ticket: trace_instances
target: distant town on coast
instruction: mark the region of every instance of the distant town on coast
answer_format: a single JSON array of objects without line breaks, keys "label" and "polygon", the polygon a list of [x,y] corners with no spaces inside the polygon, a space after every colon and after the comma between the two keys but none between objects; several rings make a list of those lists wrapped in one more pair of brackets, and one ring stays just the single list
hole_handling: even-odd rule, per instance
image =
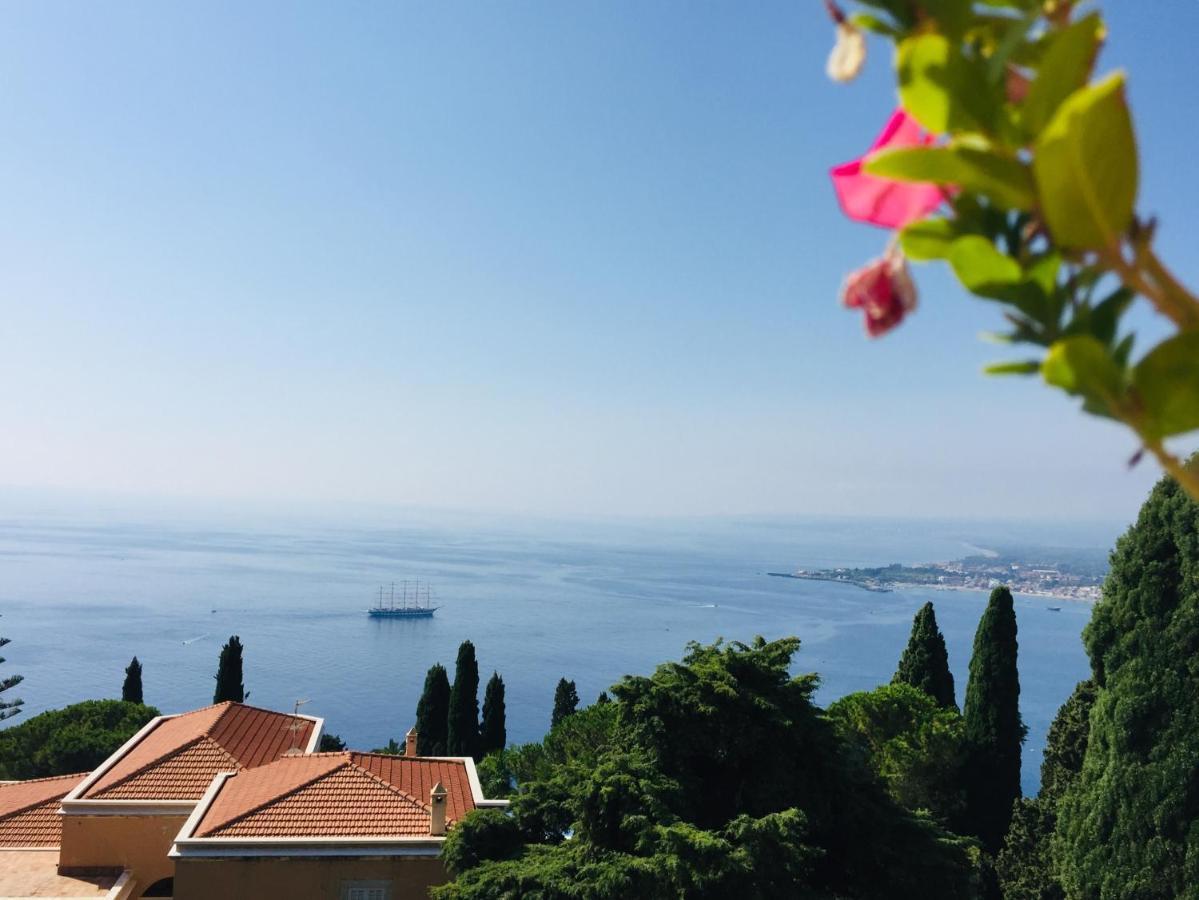
[{"label": "distant town on coast", "polygon": [[881,567],[865,568],[798,569],[790,573],[770,572],[770,576],[845,583],[875,592],[888,592],[898,587],[919,587],[952,590],[988,590],[1005,583],[1014,593],[1077,601],[1094,602],[1100,599],[1102,584],[1108,568],[1106,553],[1079,549],[1022,549],[988,550],[951,562],[937,562],[908,566],[896,563]]}]

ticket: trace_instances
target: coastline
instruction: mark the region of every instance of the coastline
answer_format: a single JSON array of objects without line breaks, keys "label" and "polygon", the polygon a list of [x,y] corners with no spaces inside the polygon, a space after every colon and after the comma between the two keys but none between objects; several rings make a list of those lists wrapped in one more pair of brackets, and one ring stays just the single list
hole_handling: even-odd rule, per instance
[{"label": "coastline", "polygon": [[[917,588],[944,591],[970,591],[987,592],[996,585],[952,584],[931,582],[925,583],[885,581],[866,583],[855,579],[810,573],[789,573],[767,572],[767,576],[841,584],[858,588],[865,591],[877,593],[889,593],[909,588]],[[1008,585],[1014,595],[1020,596],[1044,598],[1093,605],[1100,600],[1101,596],[1078,595],[1073,593],[1046,591]]]}]

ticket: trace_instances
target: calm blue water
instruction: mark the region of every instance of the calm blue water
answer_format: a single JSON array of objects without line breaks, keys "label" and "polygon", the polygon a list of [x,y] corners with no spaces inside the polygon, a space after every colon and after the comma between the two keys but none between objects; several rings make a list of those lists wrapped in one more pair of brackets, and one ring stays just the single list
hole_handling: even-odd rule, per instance
[{"label": "calm blue water", "polygon": [[[575,680],[585,703],[625,673],[648,673],[657,662],[680,657],[688,641],[798,635],[804,643],[795,668],[822,674],[821,702],[890,680],[916,608],[932,598],[948,642],[961,703],[964,692],[970,645],[986,596],[970,592],[905,591],[879,595],[844,586],[766,577],[764,573],[803,566],[864,565],[951,559],[964,555],[966,545],[1030,540],[1030,531],[948,523],[727,521],[645,524],[414,524],[401,527],[303,525],[198,527],[57,520],[0,521],[0,633],[13,639],[4,671],[22,673],[26,715],[84,699],[119,695],[124,666],[135,653],[143,661],[146,701],[168,712],[210,704],[219,646],[238,633],[246,646],[246,684],[254,704],[289,710],[298,698],[311,700],[303,711],[326,718],[326,728],[362,749],[381,745],[410,727],[426,669],[439,660],[452,671],[458,643],[469,637],[477,647],[483,681],[497,669],[507,684],[509,742],[539,739],[547,728],[555,683],[561,675]],[[1029,731],[1024,770],[1025,791],[1035,791],[1045,730],[1057,708],[1088,670],[1078,635],[1090,616],[1090,606],[1018,597],[1022,709]],[[445,604],[432,621],[375,621],[364,613],[380,583],[403,578],[431,579]],[[1054,545],[1094,545],[1101,538],[1044,528],[1037,536]]]}]

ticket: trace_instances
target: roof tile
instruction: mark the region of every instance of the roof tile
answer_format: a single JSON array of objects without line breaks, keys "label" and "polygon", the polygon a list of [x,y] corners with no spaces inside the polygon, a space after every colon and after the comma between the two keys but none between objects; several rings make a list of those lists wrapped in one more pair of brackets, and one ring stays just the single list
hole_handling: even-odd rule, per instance
[{"label": "roof tile", "polygon": [[199,799],[218,772],[255,767],[279,758],[290,751],[306,748],[315,723],[308,719],[234,703],[226,702],[162,720],[93,784],[84,795],[89,799],[159,799],[168,800]]},{"label": "roof tile", "polygon": [[61,843],[61,826],[60,803],[62,797],[81,782],[85,775],[76,774],[11,783],[0,783],[0,847],[55,847]]},{"label": "roof tile", "polygon": [[416,837],[429,835],[429,792],[439,780],[447,789],[447,825],[475,807],[466,766],[460,761],[397,757],[351,752],[290,757],[228,778],[195,830],[196,836],[259,838],[294,837]]}]

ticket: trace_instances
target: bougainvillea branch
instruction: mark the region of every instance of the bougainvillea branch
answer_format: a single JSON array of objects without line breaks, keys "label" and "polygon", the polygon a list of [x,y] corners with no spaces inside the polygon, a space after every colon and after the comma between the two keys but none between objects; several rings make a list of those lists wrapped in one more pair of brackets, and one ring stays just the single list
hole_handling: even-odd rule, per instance
[{"label": "bougainvillea branch", "polygon": [[[894,231],[886,256],[847,277],[843,301],[863,311],[872,337],[894,328],[915,305],[915,289],[907,275],[907,260],[945,262],[968,292],[999,305],[1010,330],[997,335],[1003,342],[1040,347],[1038,358],[996,364],[987,370],[994,375],[1040,375],[1044,382],[1081,399],[1085,412],[1121,421],[1135,433],[1142,448],[1199,500],[1199,471],[1170,452],[1164,441],[1199,429],[1199,299],[1168,270],[1153,247],[1157,224],[1136,216],[1140,161],[1122,73],[1095,74],[1107,30],[1098,11],[1079,15],[1073,0],[858,0],[855,13],[824,0],[838,33],[828,72],[838,82],[854,78],[865,60],[864,32],[873,32],[893,42],[900,108],[867,155],[831,171],[837,196],[847,216]],[[1126,313],[1139,298],[1171,322],[1174,334],[1134,354],[1135,335],[1127,326]]]}]

